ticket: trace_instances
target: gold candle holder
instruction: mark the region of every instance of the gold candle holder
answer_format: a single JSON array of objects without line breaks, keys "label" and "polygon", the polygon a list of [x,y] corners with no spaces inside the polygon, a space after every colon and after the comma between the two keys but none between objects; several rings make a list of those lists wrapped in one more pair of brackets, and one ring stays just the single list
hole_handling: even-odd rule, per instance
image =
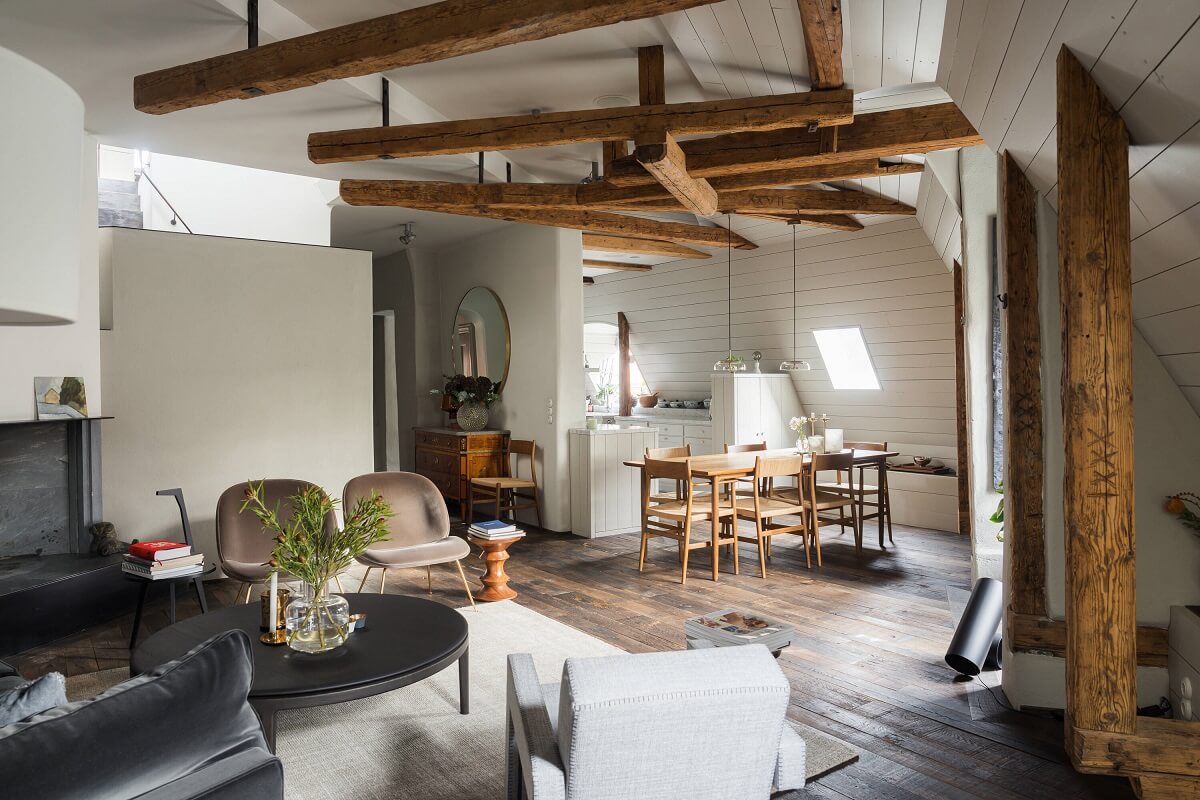
[{"label": "gold candle holder", "polygon": [[260,596],[261,614],[260,629],[263,633],[260,637],[260,641],[265,644],[276,645],[286,643],[286,607],[290,601],[290,590],[280,587],[276,594],[276,612],[274,624],[271,624],[270,615],[271,598],[269,589],[263,592]]}]

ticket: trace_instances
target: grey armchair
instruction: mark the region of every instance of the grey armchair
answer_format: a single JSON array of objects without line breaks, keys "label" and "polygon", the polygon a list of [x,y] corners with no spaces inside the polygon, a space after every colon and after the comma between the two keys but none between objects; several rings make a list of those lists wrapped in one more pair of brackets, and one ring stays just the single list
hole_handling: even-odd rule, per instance
[{"label": "grey armchair", "polygon": [[690,800],[767,799],[772,792],[801,788],[805,781],[805,742],[784,720],[791,690],[785,676],[763,645],[566,660],[561,684],[541,685],[529,654],[512,654],[508,660],[508,744],[507,795],[510,800],[625,800],[686,797]]}]

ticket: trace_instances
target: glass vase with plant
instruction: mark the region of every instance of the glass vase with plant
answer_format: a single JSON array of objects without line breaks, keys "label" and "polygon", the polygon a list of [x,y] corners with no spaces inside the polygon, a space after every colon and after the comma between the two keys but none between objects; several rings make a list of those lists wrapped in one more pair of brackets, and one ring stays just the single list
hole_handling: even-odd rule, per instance
[{"label": "glass vase with plant", "polygon": [[247,484],[245,499],[240,509],[254,514],[274,540],[270,563],[272,571],[292,576],[305,584],[302,596],[289,604],[286,610],[288,646],[306,652],[324,652],[342,645],[349,634],[349,608],[346,599],[328,592],[329,581],[347,568],[371,546],[385,539],[388,534],[387,519],[393,515],[388,504],[376,493],[357,502],[340,529],[326,525],[337,503],[318,486],[307,486],[289,500],[291,515],[285,524],[281,519],[279,509],[266,506],[263,480]]},{"label": "glass vase with plant", "polygon": [[808,419],[804,417],[792,417],[788,424],[789,429],[797,434],[796,448],[802,452],[809,452],[810,449],[806,433],[808,424]]}]

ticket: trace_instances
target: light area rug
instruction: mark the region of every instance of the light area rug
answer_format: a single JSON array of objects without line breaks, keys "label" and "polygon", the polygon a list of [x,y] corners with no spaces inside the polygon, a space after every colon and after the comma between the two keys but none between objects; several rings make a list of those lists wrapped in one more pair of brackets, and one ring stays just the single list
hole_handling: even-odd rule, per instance
[{"label": "light area rug", "polygon": [[[458,713],[458,676],[456,664],[419,683],[386,694],[340,704],[279,712],[277,719],[277,751],[284,764],[287,800],[395,800],[402,797],[424,800],[487,800],[504,797],[507,654],[531,653],[542,683],[559,681],[565,658],[613,655],[625,652],[596,638],[508,600],[460,611],[470,626],[470,715]],[[789,722],[807,742],[807,773],[810,779],[857,761],[858,752],[843,742],[797,722]],[[127,677],[127,670],[110,670],[68,679],[68,697],[88,697]]]}]

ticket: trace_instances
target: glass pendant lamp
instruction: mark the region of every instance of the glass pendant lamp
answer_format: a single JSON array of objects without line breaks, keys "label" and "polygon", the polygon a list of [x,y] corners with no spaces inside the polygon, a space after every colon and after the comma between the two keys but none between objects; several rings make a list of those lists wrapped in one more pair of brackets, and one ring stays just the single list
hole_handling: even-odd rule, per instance
[{"label": "glass pendant lamp", "polygon": [[732,353],[732,323],[731,290],[732,260],[731,251],[731,215],[727,215],[727,332],[728,354],[726,358],[717,361],[713,367],[713,371],[720,372],[738,372],[746,370],[746,365],[743,360]]},{"label": "glass pendant lamp", "polygon": [[793,358],[782,361],[779,368],[782,372],[803,371],[812,370],[809,362],[796,358],[797,352],[797,332],[795,318],[795,306],[797,286],[796,224],[791,224],[793,252],[793,261],[792,270],[793,286],[791,311],[793,332]]}]

